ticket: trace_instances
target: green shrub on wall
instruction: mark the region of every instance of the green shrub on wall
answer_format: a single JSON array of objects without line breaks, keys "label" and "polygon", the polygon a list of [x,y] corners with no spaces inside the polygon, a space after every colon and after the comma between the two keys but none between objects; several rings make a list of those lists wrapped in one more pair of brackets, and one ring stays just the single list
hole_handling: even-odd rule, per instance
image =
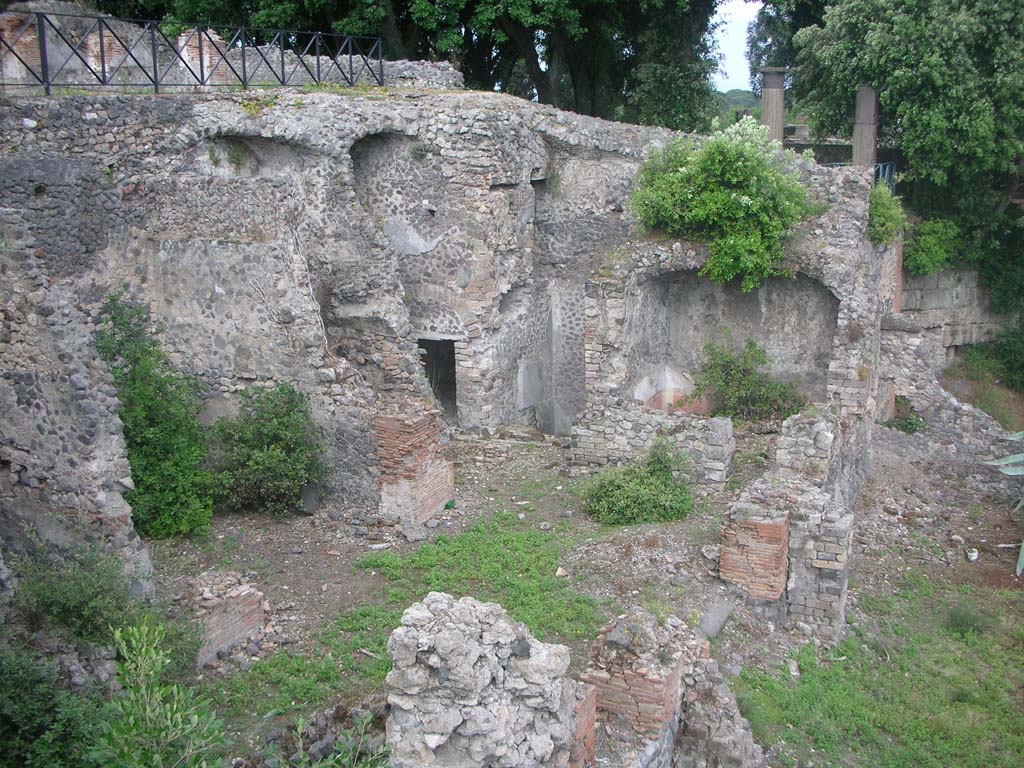
[{"label": "green shrub on wall", "polygon": [[941,219],[922,221],[913,229],[904,249],[903,265],[911,273],[917,275],[933,274],[954,265],[959,259],[958,254],[962,238],[959,227],[952,221]]},{"label": "green shrub on wall", "polygon": [[322,447],[311,415],[308,399],[289,384],[280,384],[272,388],[253,387],[242,394],[241,412],[238,417],[221,419],[213,428],[214,443],[211,457],[215,473],[215,483],[218,506],[228,510],[258,509],[280,516],[300,510],[303,487],[323,477]]},{"label": "green shrub on wall", "polygon": [[617,525],[678,520],[683,518],[693,509],[693,498],[687,483],[675,476],[685,468],[687,457],[666,438],[658,438],[641,461],[626,467],[607,468],[583,485],[582,493],[585,511],[605,525]]},{"label": "green shrub on wall", "polygon": [[1017,392],[1024,394],[1024,327],[1004,330],[997,339],[994,345],[994,353],[1002,368],[1002,376],[1004,384]]},{"label": "green shrub on wall", "polygon": [[796,172],[787,167],[794,155],[783,152],[780,144],[768,138],[767,127],[759,125],[751,118],[747,118],[707,138],[699,148],[687,141],[674,142],[651,158],[640,170],[637,188],[631,200],[631,209],[644,227],[671,235],[710,241],[710,254],[701,274],[721,284],[739,276],[744,292],[756,288],[764,278],[784,273],[778,265],[782,258],[781,239],[790,233],[799,220],[811,212],[806,192]]},{"label": "green shrub on wall", "polygon": [[793,384],[778,381],[759,369],[770,363],[767,353],[751,338],[741,349],[734,349],[727,340],[723,343],[708,342],[703,349],[703,360],[696,376],[697,384],[694,397],[709,395],[712,415],[736,417],[749,420],[783,419],[799,411],[807,400]]},{"label": "green shrub on wall", "polygon": [[869,202],[869,220],[867,232],[871,242],[880,245],[890,245],[895,242],[900,233],[906,228],[907,220],[900,198],[893,195],[885,183],[877,183],[871,192]]},{"label": "green shrub on wall", "polygon": [[122,405],[120,416],[123,423],[128,456],[135,488],[124,495],[131,507],[135,527],[146,536],[161,537],[204,530],[213,515],[208,473],[202,467],[206,452],[204,433],[197,417],[201,409],[197,383],[170,368],[145,309],[124,301],[123,292],[116,292],[108,296],[102,311],[102,326],[95,338],[99,355],[110,367]]}]

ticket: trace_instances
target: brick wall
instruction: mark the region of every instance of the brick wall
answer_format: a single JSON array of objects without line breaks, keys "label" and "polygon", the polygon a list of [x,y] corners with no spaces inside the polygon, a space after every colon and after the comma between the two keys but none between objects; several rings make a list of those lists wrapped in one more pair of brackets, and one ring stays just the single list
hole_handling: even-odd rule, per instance
[{"label": "brick wall", "polygon": [[598,690],[595,686],[585,683],[579,683],[576,690],[577,701],[573,713],[573,720],[575,724],[575,729],[570,747],[569,768],[583,768],[594,765],[596,745],[596,727]]},{"label": "brick wall", "polygon": [[403,413],[380,414],[375,419],[381,487],[381,517],[383,521],[399,524],[407,534],[413,533],[439,513],[454,494],[454,466],[445,459],[439,440],[440,426],[436,412],[409,410]]},{"label": "brick wall", "polygon": [[751,597],[775,601],[781,597],[786,585],[788,565],[789,513],[763,503],[755,492],[762,489],[756,487],[744,493],[740,501],[733,505],[723,529],[719,571],[721,579],[740,585]]}]

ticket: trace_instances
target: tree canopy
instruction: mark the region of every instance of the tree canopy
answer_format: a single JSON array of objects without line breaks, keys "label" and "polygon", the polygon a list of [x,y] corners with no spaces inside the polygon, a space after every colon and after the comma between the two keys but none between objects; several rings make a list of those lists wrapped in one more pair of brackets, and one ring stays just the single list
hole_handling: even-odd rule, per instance
[{"label": "tree canopy", "polygon": [[705,128],[714,110],[710,79],[717,65],[710,28],[718,0],[96,0],[101,9],[114,15],[227,25],[305,30],[334,30],[346,34],[381,35],[387,58],[448,59],[460,66],[469,87],[486,90],[500,90],[591,115],[687,130]]},{"label": "tree canopy", "polygon": [[1019,311],[1024,301],[1024,224],[1018,204],[1024,190],[1024,9],[1019,0],[837,0],[825,10],[821,25],[806,26],[792,37],[798,65],[794,78],[794,94],[820,134],[849,134],[858,85],[870,84],[878,91],[880,128],[898,146],[906,164],[911,206],[925,217],[955,220],[964,236],[964,254],[981,267],[997,309]]}]

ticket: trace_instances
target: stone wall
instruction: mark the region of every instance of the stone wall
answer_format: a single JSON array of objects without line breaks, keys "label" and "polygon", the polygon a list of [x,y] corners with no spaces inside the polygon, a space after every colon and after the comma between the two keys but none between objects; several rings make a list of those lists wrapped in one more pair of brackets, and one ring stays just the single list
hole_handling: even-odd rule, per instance
[{"label": "stone wall", "polygon": [[976,344],[994,339],[1010,321],[1009,317],[996,314],[989,307],[987,290],[979,284],[977,271],[967,269],[948,269],[932,275],[917,276],[907,273],[903,275],[898,310],[904,319],[926,328],[941,328],[944,347]]},{"label": "stone wall", "polygon": [[737,586],[771,615],[783,615],[816,633],[834,639],[845,629],[845,607],[854,518],[843,468],[843,442],[838,418],[818,407],[790,417],[783,424],[773,468],[749,486],[731,506],[723,528],[719,572],[721,578]]},{"label": "stone wall", "polygon": [[637,402],[627,401],[614,406],[588,408],[578,419],[571,432],[570,459],[574,464],[595,467],[625,463],[642,456],[658,436],[666,436],[680,449],[686,453],[692,463],[689,472],[693,481],[710,489],[723,487],[730,477],[735,446],[731,420],[727,418],[703,418],[683,413],[650,409]]},{"label": "stone wall", "polygon": [[588,742],[577,733],[577,722],[593,722],[593,715],[586,712],[594,698],[588,687],[568,679],[569,648],[543,643],[532,637],[524,625],[515,623],[500,606],[466,597],[459,600],[442,593],[430,593],[423,601],[408,608],[387,643],[393,667],[387,676],[390,710],[387,722],[387,741],[394,768],[484,765],[497,767],[584,765],[570,762],[570,758],[586,759],[586,746],[579,752],[575,741]]}]

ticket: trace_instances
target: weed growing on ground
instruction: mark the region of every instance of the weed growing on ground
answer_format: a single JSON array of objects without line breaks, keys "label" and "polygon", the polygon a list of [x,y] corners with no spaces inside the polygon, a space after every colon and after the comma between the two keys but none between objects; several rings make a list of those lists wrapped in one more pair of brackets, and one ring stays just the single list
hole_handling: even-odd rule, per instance
[{"label": "weed growing on ground", "polygon": [[928,425],[923,418],[913,410],[909,400],[902,396],[896,396],[895,401],[895,417],[884,422],[884,426],[901,431],[907,434],[915,434],[925,429]]},{"label": "weed growing on ground", "polygon": [[651,522],[665,522],[683,519],[693,510],[693,498],[687,482],[677,477],[686,467],[686,456],[666,438],[658,438],[643,459],[629,466],[604,469],[584,485],[582,491],[584,510],[604,525],[620,525]]},{"label": "weed growing on ground", "polygon": [[1024,749],[1024,714],[1019,699],[1024,673],[1019,661],[1019,645],[1024,628],[1014,595],[982,587],[969,609],[961,606],[944,613],[941,606],[957,599],[953,591],[912,572],[900,594],[877,603],[861,598],[859,609],[878,618],[885,636],[851,637],[821,658],[809,643],[795,655],[801,675],[793,680],[785,669],[773,674],[744,670],[737,687],[742,713],[750,720],[755,735],[764,745],[779,743],[787,760],[828,765],[868,765],[878,768],[949,768],[1015,768]]},{"label": "weed growing on ground", "polygon": [[706,394],[710,396],[712,415],[730,416],[748,420],[783,419],[799,411],[807,400],[793,384],[779,381],[760,370],[770,363],[767,353],[752,339],[748,339],[742,348],[735,348],[728,334],[721,342],[708,342],[703,349],[703,360],[697,374],[697,386],[692,397],[698,399]]},{"label": "weed growing on ground", "polygon": [[972,346],[943,372],[942,384],[959,397],[986,412],[1004,427],[1012,431],[1024,429],[1024,372],[1024,331],[1010,329],[996,341]]}]

